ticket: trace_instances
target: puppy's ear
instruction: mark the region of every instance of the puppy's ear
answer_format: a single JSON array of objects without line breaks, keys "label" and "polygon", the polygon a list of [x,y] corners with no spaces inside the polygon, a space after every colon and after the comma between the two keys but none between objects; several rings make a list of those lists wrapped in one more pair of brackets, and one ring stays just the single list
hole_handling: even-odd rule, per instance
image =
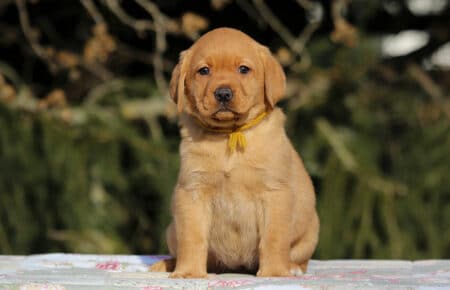
[{"label": "puppy's ear", "polygon": [[284,96],[286,84],[286,77],[282,67],[280,64],[271,53],[267,47],[261,46],[261,55],[263,63],[264,69],[264,84],[265,98],[269,106],[273,108],[278,101]]},{"label": "puppy's ear", "polygon": [[172,99],[177,105],[178,112],[181,113],[183,109],[183,103],[185,92],[185,84],[186,76],[190,61],[189,58],[190,53],[188,49],[180,53],[179,61],[173,70],[170,82],[169,92]]}]

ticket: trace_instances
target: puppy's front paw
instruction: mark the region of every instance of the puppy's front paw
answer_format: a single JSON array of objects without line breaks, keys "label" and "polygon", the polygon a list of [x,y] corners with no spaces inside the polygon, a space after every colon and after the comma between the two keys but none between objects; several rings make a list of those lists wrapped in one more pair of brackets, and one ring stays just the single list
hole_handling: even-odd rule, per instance
[{"label": "puppy's front paw", "polygon": [[169,278],[173,278],[177,279],[182,278],[207,278],[207,273],[203,271],[179,271],[177,270],[175,271],[169,275]]},{"label": "puppy's front paw", "polygon": [[287,277],[292,276],[292,275],[289,269],[284,267],[267,267],[263,268],[260,268],[257,273],[257,276],[260,277]]},{"label": "puppy's front paw", "polygon": [[290,266],[290,274],[293,276],[302,276],[304,273],[302,266],[295,263],[291,263]]}]

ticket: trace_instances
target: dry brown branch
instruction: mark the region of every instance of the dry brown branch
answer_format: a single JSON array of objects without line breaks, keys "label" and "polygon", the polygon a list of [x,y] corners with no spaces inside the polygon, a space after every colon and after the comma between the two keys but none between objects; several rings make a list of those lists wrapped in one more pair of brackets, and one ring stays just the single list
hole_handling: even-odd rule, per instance
[{"label": "dry brown branch", "polygon": [[355,46],[358,40],[358,36],[357,29],[352,25],[342,16],[342,12],[344,11],[350,0],[334,0],[332,7],[332,16],[335,28],[331,35],[331,39],[335,42],[341,43],[349,47]]},{"label": "dry brown branch", "polygon": [[93,1],[91,0],[81,0],[82,5],[83,5],[90,15],[94,20],[96,24],[104,23],[105,22],[103,17],[96,7]]},{"label": "dry brown branch", "polygon": [[[308,25],[307,25],[295,40],[293,44],[292,43],[293,50],[300,54],[303,52],[303,56],[302,59],[306,59],[305,55],[309,57],[309,56],[305,50],[306,43],[307,43],[315,31],[317,30],[321,23],[323,16],[323,7],[319,2],[315,2],[307,0],[297,0],[297,3],[305,9],[307,14]],[[307,63],[303,62],[302,67],[304,67]]]},{"label": "dry brown branch", "polygon": [[420,66],[415,63],[410,63],[407,67],[407,71],[412,78],[417,81],[417,82],[424,90],[426,92],[431,96],[434,102],[439,102],[443,99],[443,94],[441,89],[434,81]]},{"label": "dry brown branch", "polygon": [[266,24],[261,18],[258,13],[255,9],[256,8],[250,4],[252,3],[246,0],[236,0],[236,4],[254,21],[257,23],[260,28],[264,28],[266,25]]},{"label": "dry brown branch", "polygon": [[[198,33],[190,33],[193,31],[185,31],[181,29],[179,24],[162,13],[157,6],[153,2],[146,0],[135,0],[135,2],[151,15],[152,20],[146,20],[136,19],[128,14],[121,6],[119,0],[104,0],[105,5],[116,15],[120,21],[132,28],[136,31],[138,35],[141,35],[147,31],[151,31],[155,33],[155,51],[153,54],[149,54],[142,52],[138,54],[133,53],[133,57],[137,58],[146,63],[152,64],[156,83],[159,92],[164,93],[168,91],[168,85],[164,73],[167,69],[167,63],[164,59],[164,53],[167,48],[167,44],[166,37],[167,33],[178,34],[182,34],[182,33],[192,39],[198,38]],[[130,56],[130,54],[125,51],[120,52]],[[180,26],[184,27],[183,22]]]},{"label": "dry brown branch", "polygon": [[300,54],[302,53],[304,49],[306,44],[314,32],[316,31],[320,24],[320,22],[310,22],[305,28],[299,36],[295,40],[292,45],[293,52],[294,51],[298,53],[296,54]]},{"label": "dry brown branch", "polygon": [[211,6],[214,10],[218,11],[223,9],[228,5],[230,4],[231,0],[211,0]]},{"label": "dry brown branch", "polygon": [[320,25],[322,18],[322,7],[320,3],[306,0],[297,0],[297,3],[306,10],[308,17],[308,24],[296,38],[272,12],[263,0],[253,0],[254,5],[261,15],[264,20],[277,32],[282,39],[296,55],[300,55],[304,53],[305,47],[310,38]]},{"label": "dry brown branch", "polygon": [[200,31],[204,30],[205,29],[209,26],[209,21],[205,18],[201,16],[191,12],[187,12],[182,15],[181,20],[181,30],[183,31],[184,35],[188,36],[191,40],[195,40],[199,38],[200,36]]},{"label": "dry brown branch", "polygon": [[155,26],[153,22],[149,20],[137,19],[132,17],[123,10],[118,0],[105,0],[104,2],[110,11],[112,11],[121,22],[127,25],[132,28],[140,35],[148,30],[153,31],[155,30]]},{"label": "dry brown branch", "polygon": [[168,85],[163,73],[163,55],[167,47],[166,38],[166,29],[165,25],[169,20],[159,9],[153,2],[145,0],[135,0],[135,2],[141,6],[145,10],[150,14],[153,19],[155,27],[156,38],[156,42],[154,60],[154,71],[156,83],[158,88],[159,92],[168,92]]},{"label": "dry brown branch", "polygon": [[272,12],[270,8],[268,7],[264,1],[265,0],[253,0],[253,2],[256,8],[259,12],[263,19],[271,26],[273,30],[277,32],[284,42],[290,46],[295,40],[294,36],[291,33]]},{"label": "dry brown branch", "polygon": [[313,1],[307,0],[297,0],[297,3],[305,9],[308,9],[306,10],[312,9],[314,5],[315,5]]},{"label": "dry brown branch", "polygon": [[[28,11],[25,0],[16,0],[16,6],[18,10],[21,27],[24,34],[32,49],[37,56],[46,62],[51,72],[55,72],[59,69],[65,67],[66,63],[59,63],[60,55],[61,54],[51,47],[46,47],[42,46],[39,42],[39,35],[38,30],[32,28],[29,18]],[[111,79],[112,73],[108,71],[105,67],[97,63],[88,63],[85,61],[78,55],[73,54],[74,57],[78,58],[78,62],[80,66],[94,75],[103,80]]]},{"label": "dry brown branch", "polygon": [[[169,22],[170,20],[167,16],[160,11],[157,5],[150,1],[146,0],[136,0],[134,1],[150,14],[155,22],[160,22],[163,23],[165,22]],[[155,23],[155,27],[157,25],[159,25]]]},{"label": "dry brown branch", "polygon": [[150,1],[146,0],[135,0],[135,2],[151,15],[152,20],[137,19],[129,15],[121,6],[119,0],[104,0],[103,2],[106,6],[121,22],[135,30],[139,36],[147,31],[151,31],[155,33],[155,53],[151,55],[151,62],[148,57],[151,54],[140,54],[139,58],[153,65],[156,84],[160,92],[166,92],[168,88],[167,82],[164,76],[165,66],[163,55],[167,48],[166,35],[168,33],[180,34],[179,25],[160,11],[157,5]]},{"label": "dry brown branch", "polygon": [[6,82],[5,78],[3,76],[0,70],[0,101],[6,102],[10,102],[16,99],[17,94],[16,90],[13,86]]},{"label": "dry brown branch", "polygon": [[50,55],[52,50],[49,50],[40,45],[39,40],[39,32],[31,27],[27,8],[25,0],[16,0],[16,6],[18,10],[19,15],[19,19],[21,26],[23,32],[32,49],[36,54],[40,58],[47,62],[51,70],[56,70],[56,65],[51,59]]},{"label": "dry brown branch", "polygon": [[[103,0],[103,2],[106,6],[121,22],[135,30],[140,36],[147,31],[152,31],[153,33],[156,29],[154,22],[150,20],[144,19],[137,19],[128,14],[122,7],[120,4],[120,0]],[[179,35],[181,32],[179,25],[176,21],[169,18],[160,12],[165,22],[165,28],[167,33]]]},{"label": "dry brown branch", "polygon": [[[117,54],[127,59],[136,60],[145,64],[153,66],[154,62],[155,54],[128,45],[128,44],[121,42],[117,42]],[[163,68],[164,72],[171,72],[175,64],[173,61],[167,59],[163,59]]]}]

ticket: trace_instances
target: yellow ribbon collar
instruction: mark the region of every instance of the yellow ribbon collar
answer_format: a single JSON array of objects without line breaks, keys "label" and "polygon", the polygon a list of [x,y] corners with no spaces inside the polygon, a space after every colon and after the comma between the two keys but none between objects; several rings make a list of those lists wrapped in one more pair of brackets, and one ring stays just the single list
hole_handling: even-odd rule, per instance
[{"label": "yellow ribbon collar", "polygon": [[247,141],[245,135],[241,132],[255,126],[261,122],[267,115],[267,112],[263,112],[255,118],[249,122],[235,129],[214,129],[209,127],[205,124],[199,120],[199,124],[205,129],[212,132],[224,134],[229,134],[228,143],[228,147],[231,152],[235,151],[238,147],[244,150],[247,145]]}]

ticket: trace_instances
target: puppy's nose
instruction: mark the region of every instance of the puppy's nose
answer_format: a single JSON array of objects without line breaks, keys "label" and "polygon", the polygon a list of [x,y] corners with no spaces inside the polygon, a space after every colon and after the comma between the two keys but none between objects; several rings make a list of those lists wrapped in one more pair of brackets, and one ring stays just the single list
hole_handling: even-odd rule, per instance
[{"label": "puppy's nose", "polygon": [[232,99],[233,95],[233,93],[231,89],[227,87],[220,87],[215,90],[214,95],[217,101],[221,102],[222,103],[228,102]]}]

